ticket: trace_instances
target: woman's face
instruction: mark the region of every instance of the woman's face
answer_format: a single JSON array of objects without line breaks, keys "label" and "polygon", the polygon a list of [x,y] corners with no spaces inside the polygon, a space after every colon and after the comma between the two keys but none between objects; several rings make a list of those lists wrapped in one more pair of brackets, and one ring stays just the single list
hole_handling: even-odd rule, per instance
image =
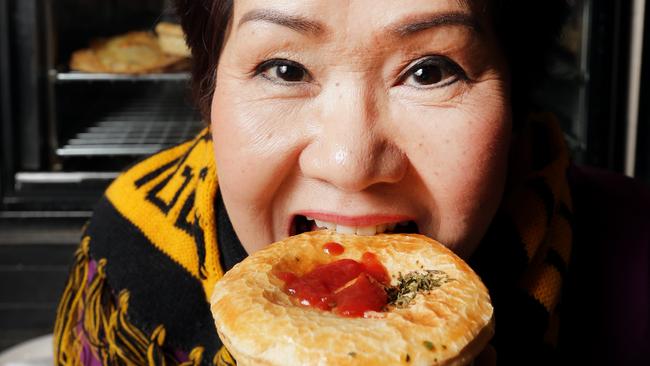
[{"label": "woman's face", "polygon": [[[415,230],[436,240],[465,257],[474,250],[490,222],[500,202],[505,179],[511,131],[511,117],[506,67],[487,17],[476,3],[456,0],[326,0],[292,1],[237,0],[217,71],[211,120],[220,189],[235,231],[249,254],[275,241],[320,226],[367,236],[380,231]],[[308,218],[318,219],[316,226]]]}]

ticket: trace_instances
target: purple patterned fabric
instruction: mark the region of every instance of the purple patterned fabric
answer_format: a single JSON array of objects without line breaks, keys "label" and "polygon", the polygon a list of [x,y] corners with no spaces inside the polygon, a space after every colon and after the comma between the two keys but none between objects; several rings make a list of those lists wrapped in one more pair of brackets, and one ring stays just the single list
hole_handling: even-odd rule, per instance
[{"label": "purple patterned fabric", "polygon": [[[83,324],[81,320],[80,320],[77,326],[77,332],[80,336],[80,340],[82,344],[82,352],[81,357],[83,365],[92,366],[101,366],[102,364],[100,360],[93,354],[90,344],[88,340],[85,336],[83,329]],[[97,273],[97,264],[95,260],[89,260],[88,267],[87,282],[85,283],[90,284],[95,277]],[[79,314],[79,319],[83,319],[83,314]]]},{"label": "purple patterned fabric", "polygon": [[[79,314],[79,321],[77,325],[77,330],[80,335],[80,340],[82,344],[81,359],[84,366],[102,366],[102,362],[95,355],[92,351],[91,345],[88,340],[84,335],[82,319],[83,319],[83,314]],[[94,260],[90,260],[88,264],[87,284],[90,284],[97,274],[97,262]],[[170,353],[175,357],[178,362],[184,362],[189,360],[187,353],[179,350],[171,350]],[[117,298],[113,297],[113,301],[115,302]]]}]

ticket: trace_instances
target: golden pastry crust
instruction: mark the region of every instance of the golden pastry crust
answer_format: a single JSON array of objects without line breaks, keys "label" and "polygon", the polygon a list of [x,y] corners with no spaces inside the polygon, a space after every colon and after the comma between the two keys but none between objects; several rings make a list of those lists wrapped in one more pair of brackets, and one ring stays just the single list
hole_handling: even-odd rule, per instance
[{"label": "golden pastry crust", "polygon": [[184,39],[184,33],[180,25],[175,23],[167,22],[160,22],[156,25],[155,30],[158,35],[167,35],[179,37]]},{"label": "golden pastry crust", "polygon": [[180,25],[167,22],[161,22],[156,25],[155,31],[158,36],[158,41],[161,48],[164,52],[169,54],[184,57],[190,57],[191,53],[186,43],[184,33]]},{"label": "golden pastry crust", "polygon": [[[471,361],[485,346],[493,334],[493,310],[487,290],[479,278],[466,263],[442,245],[422,235],[408,234],[384,234],[373,236],[342,235],[325,229],[301,234],[273,244],[249,257],[226,273],[215,287],[211,301],[216,326],[222,341],[241,365],[464,365]],[[397,274],[426,269],[443,270],[452,280],[429,292],[418,294],[410,305],[405,308],[389,307],[388,311],[367,313],[365,318],[347,318],[299,304],[283,291],[283,282],[273,274],[279,271],[288,271],[300,275],[312,270],[315,265],[345,258],[359,260],[365,251],[373,252],[387,269],[395,286]],[[345,247],[345,253],[334,257],[323,252],[322,245],[330,241],[338,242]]]},{"label": "golden pastry crust", "polygon": [[91,47],[74,52],[71,58],[70,65],[71,70],[101,73],[136,74],[162,72],[182,61],[184,57],[166,54],[161,48],[155,35],[149,32],[136,31],[107,39],[92,42]]}]

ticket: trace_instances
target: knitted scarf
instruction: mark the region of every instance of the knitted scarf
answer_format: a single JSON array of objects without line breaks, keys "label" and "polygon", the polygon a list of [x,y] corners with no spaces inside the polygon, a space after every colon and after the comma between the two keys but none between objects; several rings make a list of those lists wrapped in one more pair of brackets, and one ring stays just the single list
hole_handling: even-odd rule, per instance
[{"label": "knitted scarf", "polygon": [[497,349],[497,358],[500,364],[552,365],[557,363],[555,351],[559,333],[559,307],[563,280],[567,273],[573,240],[572,223],[572,203],[566,172],[570,164],[568,152],[558,123],[552,114],[532,114],[511,148],[510,175],[501,206],[477,250],[468,262],[482,279],[490,291],[495,311],[496,334],[491,344]]},{"label": "knitted scarf", "polygon": [[[100,364],[123,365],[231,365],[235,362],[219,340],[211,315],[208,301],[215,283],[227,270],[246,256],[232,228],[218,190],[211,135],[205,130],[193,140],[160,152],[133,166],[115,180],[96,207],[94,215],[84,230],[82,241],[57,311],[55,330],[55,362],[60,365]],[[502,206],[478,250],[470,261],[490,290],[495,307],[496,333],[493,343],[499,360],[516,360],[519,354],[549,354],[557,338],[559,321],[557,309],[571,249],[571,203],[565,172],[569,164],[568,155],[559,127],[553,116],[542,114],[531,117],[513,146],[511,174]]]}]

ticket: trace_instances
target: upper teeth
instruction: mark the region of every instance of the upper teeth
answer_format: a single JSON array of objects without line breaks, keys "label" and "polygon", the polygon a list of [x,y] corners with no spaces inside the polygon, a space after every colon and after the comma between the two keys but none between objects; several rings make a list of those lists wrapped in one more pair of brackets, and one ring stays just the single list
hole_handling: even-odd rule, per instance
[{"label": "upper teeth", "polygon": [[305,217],[309,220],[313,220],[318,228],[325,228],[339,233],[348,234],[352,234],[369,236],[394,230],[397,224],[397,223],[384,224],[369,226],[352,226],[338,225],[335,223],[328,222],[314,219],[310,217]]}]

